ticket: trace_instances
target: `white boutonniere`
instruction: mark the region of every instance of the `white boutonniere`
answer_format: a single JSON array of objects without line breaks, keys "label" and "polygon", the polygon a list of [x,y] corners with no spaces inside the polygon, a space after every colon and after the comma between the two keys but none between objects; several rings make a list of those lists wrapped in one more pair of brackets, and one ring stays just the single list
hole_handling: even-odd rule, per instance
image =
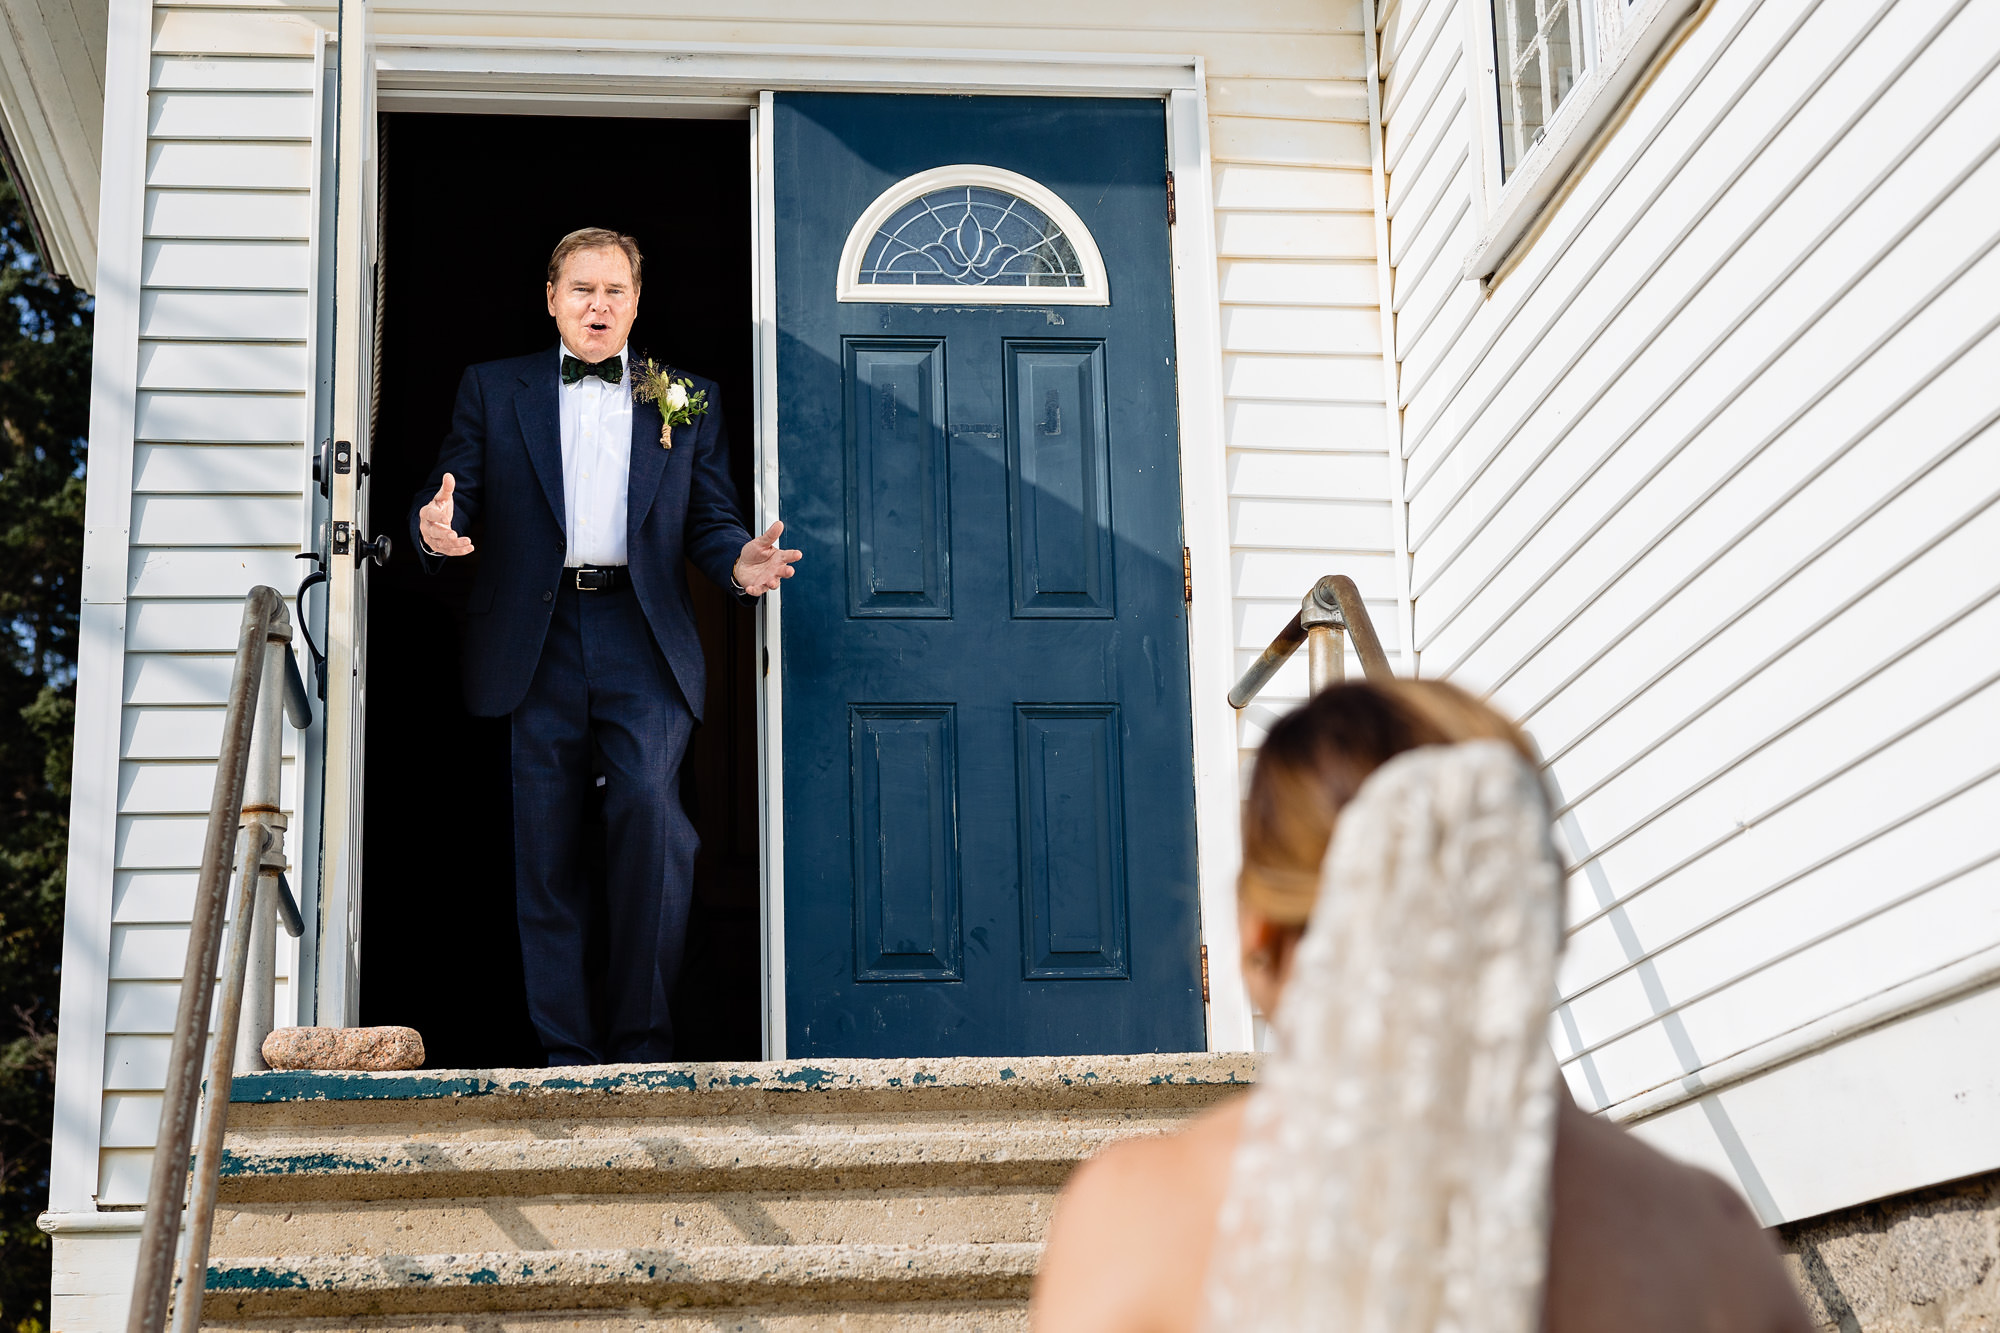
[{"label": "white boutonniere", "polygon": [[632,391],[636,401],[657,403],[663,418],[660,444],[671,449],[671,431],[676,426],[690,424],[708,412],[708,396],[705,390],[694,391],[690,379],[675,376],[670,369],[661,367],[650,358],[645,358],[633,368]]}]

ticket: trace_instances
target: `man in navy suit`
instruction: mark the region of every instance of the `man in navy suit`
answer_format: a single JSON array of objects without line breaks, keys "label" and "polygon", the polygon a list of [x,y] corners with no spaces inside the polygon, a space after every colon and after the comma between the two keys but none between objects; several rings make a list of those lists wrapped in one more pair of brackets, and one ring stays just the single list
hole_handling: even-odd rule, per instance
[{"label": "man in navy suit", "polygon": [[[753,539],[740,523],[714,383],[687,375],[690,396],[705,393],[706,411],[663,436],[660,406],[634,400],[627,342],[640,296],[641,254],[631,237],[595,228],[573,232],[556,247],[548,268],[547,303],[562,344],[532,355],[471,366],[463,376],[451,426],[429,483],[413,503],[412,526],[427,571],[472,552],[475,526],[485,552],[469,598],[462,682],[471,713],[510,717],[518,920],[531,1016],[550,1064],[670,1061],[675,1049],[668,1004],[683,954],[697,837],[679,802],[679,768],[705,697],[705,664],[693,621],[684,560],[746,601],[776,588],[802,553],[778,548],[782,522]],[[601,1015],[592,1014],[585,942],[593,907],[579,847],[584,799],[600,771],[604,778],[609,956]]]}]

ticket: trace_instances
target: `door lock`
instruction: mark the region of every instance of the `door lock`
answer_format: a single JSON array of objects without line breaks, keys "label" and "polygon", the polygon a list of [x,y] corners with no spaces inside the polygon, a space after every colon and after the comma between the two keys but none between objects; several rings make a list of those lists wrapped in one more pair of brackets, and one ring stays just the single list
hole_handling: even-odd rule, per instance
[{"label": "door lock", "polygon": [[388,534],[381,534],[371,540],[358,537],[352,524],[346,521],[335,521],[332,525],[330,543],[332,555],[348,554],[351,550],[357,565],[370,560],[378,567],[386,565],[393,552],[393,542]]}]

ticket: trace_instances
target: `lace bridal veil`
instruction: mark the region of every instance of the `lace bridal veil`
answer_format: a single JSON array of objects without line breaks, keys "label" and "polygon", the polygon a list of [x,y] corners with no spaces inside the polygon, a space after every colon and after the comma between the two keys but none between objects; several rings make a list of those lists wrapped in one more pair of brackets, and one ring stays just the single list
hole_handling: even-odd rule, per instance
[{"label": "lace bridal veil", "polygon": [[1545,1037],[1558,940],[1560,874],[1548,839],[1548,813],[1535,777],[1508,745],[1484,741],[1411,750],[1380,767],[1340,815],[1322,877],[1322,888],[1275,1023],[1280,1045],[1249,1104],[1217,1235],[1208,1291],[1210,1328],[1353,1333],[1530,1333],[1539,1325],[1557,1076]]}]

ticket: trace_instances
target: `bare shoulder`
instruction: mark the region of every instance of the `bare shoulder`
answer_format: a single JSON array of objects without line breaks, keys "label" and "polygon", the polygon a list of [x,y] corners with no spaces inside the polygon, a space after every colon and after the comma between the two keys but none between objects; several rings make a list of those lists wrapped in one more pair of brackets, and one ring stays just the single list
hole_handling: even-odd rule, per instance
[{"label": "bare shoulder", "polygon": [[1812,1325],[1784,1270],[1776,1243],[1735,1189],[1710,1172],[1673,1160],[1627,1132],[1565,1104],[1558,1126],[1546,1327],[1556,1333],[1603,1326],[1612,1317],[1631,1331],[1701,1327],[1723,1333],[1805,1333]]},{"label": "bare shoulder", "polygon": [[1071,1177],[1057,1203],[1033,1297],[1030,1325],[1040,1333],[1077,1329],[1114,1331],[1170,1330],[1194,1326],[1215,1219],[1226,1183],[1241,1116],[1241,1098],[1202,1115],[1181,1133],[1123,1140],[1086,1161]]}]

